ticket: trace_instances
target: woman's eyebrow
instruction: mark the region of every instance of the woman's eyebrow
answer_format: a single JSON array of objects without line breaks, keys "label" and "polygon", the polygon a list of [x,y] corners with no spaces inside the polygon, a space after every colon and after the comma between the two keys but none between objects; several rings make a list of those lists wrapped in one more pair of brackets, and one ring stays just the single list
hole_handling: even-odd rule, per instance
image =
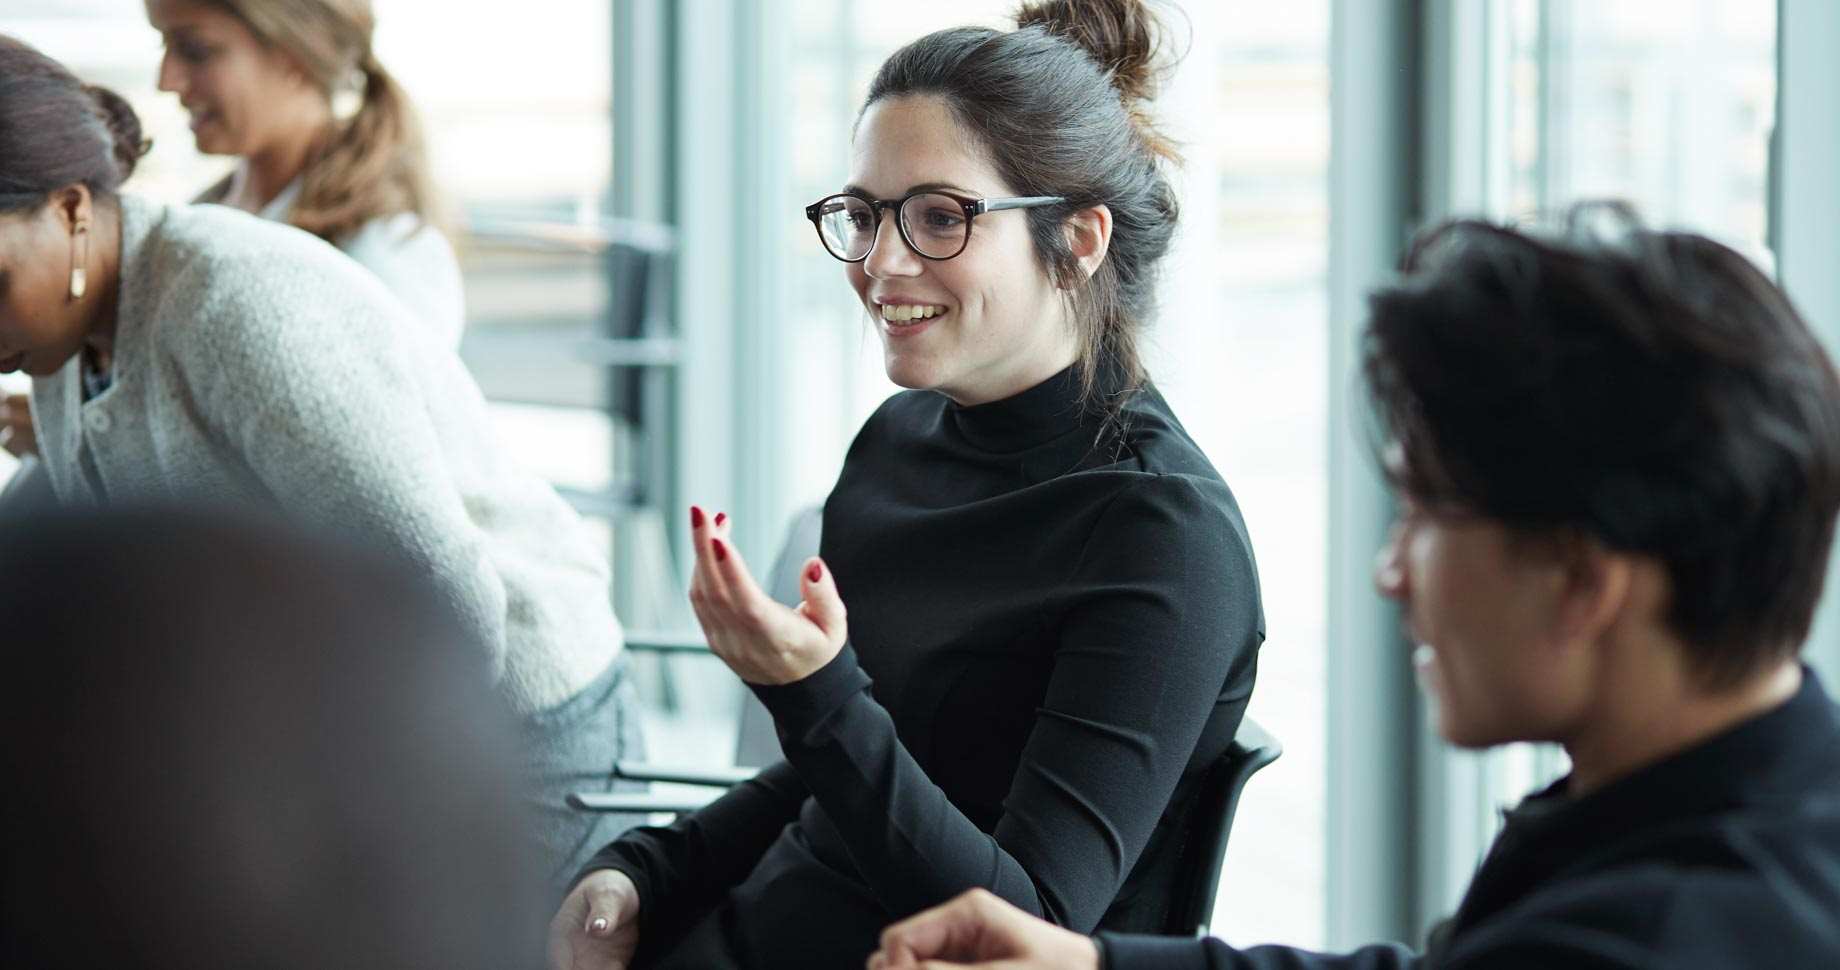
[{"label": "woman's eyebrow", "polygon": [[[975,195],[973,191],[949,182],[928,182],[910,186],[902,195],[926,191],[943,190]],[[856,194],[868,196],[874,194],[860,186],[852,183],[844,185],[841,191],[844,194]]]}]

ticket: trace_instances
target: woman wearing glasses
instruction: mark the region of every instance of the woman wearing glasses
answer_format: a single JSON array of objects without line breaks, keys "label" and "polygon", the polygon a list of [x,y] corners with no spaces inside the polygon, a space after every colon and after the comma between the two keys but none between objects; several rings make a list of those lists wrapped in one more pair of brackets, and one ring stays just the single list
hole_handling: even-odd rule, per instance
[{"label": "woman wearing glasses", "polygon": [[573,510],[541,480],[510,463],[489,432],[484,399],[455,354],[358,265],[307,235],[221,206],[161,206],[118,191],[145,150],[138,118],[119,95],[81,82],[60,65],[17,40],[0,35],[0,316],[0,372],[31,373],[44,467],[58,503],[73,506],[180,502],[254,507],[357,536],[399,555],[435,582],[472,637],[454,647],[455,662],[488,671],[526,720],[531,798],[544,806],[539,837],[560,883],[566,881],[619,824],[569,812],[565,793],[611,782],[613,761],[639,744],[619,661],[623,638],[608,601],[609,569]]},{"label": "woman wearing glasses", "polygon": [[862,428],[824,512],[822,556],[806,563],[799,609],[779,608],[757,589],[723,519],[691,510],[697,557],[691,597],[712,647],[772,711],[787,760],[670,827],[631,830],[596,857],[551,923],[552,967],[860,967],[885,924],[976,886],[1070,929],[1159,925],[1182,849],[1173,840],[1201,772],[1224,752],[1246,707],[1263,632],[1255,568],[1242,519],[1228,489],[1145,377],[1136,344],[1178,212],[1162,168],[1172,153],[1145,119],[1156,27],[1142,2],[1066,0],[1023,6],[1015,32],[965,28],[934,33],[893,54],[874,80],[856,130],[851,185],[806,210],[878,328],[889,376],[903,387]]}]

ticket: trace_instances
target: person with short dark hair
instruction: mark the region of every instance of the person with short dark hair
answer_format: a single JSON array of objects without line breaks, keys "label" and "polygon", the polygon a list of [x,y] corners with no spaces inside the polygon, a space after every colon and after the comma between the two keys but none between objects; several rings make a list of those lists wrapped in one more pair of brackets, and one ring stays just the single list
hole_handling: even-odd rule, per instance
[{"label": "person with short dark hair", "polygon": [[1221,941],[1075,935],[1032,919],[988,895],[970,894],[886,930],[870,968],[951,967],[1267,970],[1306,968],[1826,968],[1840,965],[1840,714],[1812,672],[1798,661],[1823,584],[1840,501],[1840,387],[1829,357],[1778,287],[1732,250],[1694,234],[1629,230],[1598,238],[1579,234],[1604,210],[1579,210],[1572,239],[1553,241],[1474,221],[1431,231],[1408,257],[1406,279],[1373,295],[1365,342],[1365,378],[1385,433],[1384,466],[1400,501],[1397,525],[1375,571],[1378,590],[1401,605],[1418,672],[1446,740],[1469,749],[1527,740],[1563,744],[1572,771],[1513,810],[1454,916],[1435,927],[1423,954],[1387,944],[1331,956],[1270,945],[1238,951]]},{"label": "person with short dark hair", "polygon": [[541,945],[543,885],[519,784],[516,724],[485,663],[456,663],[454,646],[471,635],[442,596],[411,566],[371,550],[262,520],[162,508],[81,513],[64,511],[0,525],[0,621],[9,669],[0,682],[0,765],[7,791],[0,803],[0,966],[37,970],[435,970],[500,970],[531,965]]}]

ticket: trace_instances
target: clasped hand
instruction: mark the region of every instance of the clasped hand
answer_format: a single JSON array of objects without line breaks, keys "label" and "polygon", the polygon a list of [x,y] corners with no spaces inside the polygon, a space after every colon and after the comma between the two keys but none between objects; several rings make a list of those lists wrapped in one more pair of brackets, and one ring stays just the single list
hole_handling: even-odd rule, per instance
[{"label": "clasped hand", "polygon": [[688,596],[710,648],[744,682],[759,685],[781,685],[801,680],[824,666],[840,652],[847,639],[846,612],[829,570],[818,556],[806,561],[800,571],[801,602],[795,609],[773,600],[754,582],[744,560],[729,538],[730,521],[724,514],[709,519],[699,507],[691,507],[692,536],[696,562]]},{"label": "clasped hand", "polygon": [[0,394],[0,447],[17,457],[24,457],[37,452],[37,444],[29,397],[23,394]]}]

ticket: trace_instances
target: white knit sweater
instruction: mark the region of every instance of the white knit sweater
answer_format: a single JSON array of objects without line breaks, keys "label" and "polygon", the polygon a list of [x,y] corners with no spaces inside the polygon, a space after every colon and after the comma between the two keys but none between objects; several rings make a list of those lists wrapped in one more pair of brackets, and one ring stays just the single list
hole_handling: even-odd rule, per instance
[{"label": "white knit sweater", "polygon": [[484,398],[454,352],[406,312],[373,275],[309,234],[221,206],[172,207],[123,196],[121,273],[111,388],[85,404],[77,358],[32,389],[41,452],[59,499],[73,504],[149,500],[257,504],[382,543],[424,568],[484,643],[508,698],[520,711],[539,711],[568,698],[603,670],[623,645],[608,598],[609,572],[578,517],[548,486],[512,463],[490,435]]},{"label": "white knit sweater", "polygon": [[[373,218],[334,244],[342,251],[379,277],[388,289],[435,331],[446,346],[459,347],[464,325],[463,284],[456,257],[445,236],[413,214],[401,213]],[[303,186],[298,177],[256,214],[271,221],[288,223]],[[240,167],[232,178],[244,177],[245,168]]]}]

